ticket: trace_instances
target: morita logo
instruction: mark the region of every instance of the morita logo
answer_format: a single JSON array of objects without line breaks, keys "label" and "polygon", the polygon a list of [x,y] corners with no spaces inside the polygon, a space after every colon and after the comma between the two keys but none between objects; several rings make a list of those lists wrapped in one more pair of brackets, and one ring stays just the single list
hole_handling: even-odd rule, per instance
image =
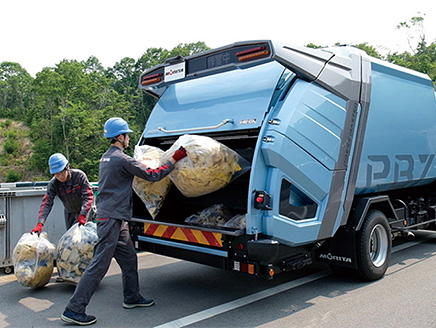
[{"label": "morita logo", "polygon": [[329,260],[330,261],[337,261],[341,262],[352,263],[352,262],[351,258],[347,257],[333,255],[330,253],[326,253],[328,254],[320,254],[319,257],[321,259]]},{"label": "morita logo", "polygon": [[176,74],[182,73],[184,72],[184,68],[181,68],[177,69],[171,70],[165,73],[166,76]]},{"label": "morita logo", "polygon": [[169,66],[168,66],[164,68],[164,82],[168,82],[185,78],[185,62],[184,62],[173,65]]}]

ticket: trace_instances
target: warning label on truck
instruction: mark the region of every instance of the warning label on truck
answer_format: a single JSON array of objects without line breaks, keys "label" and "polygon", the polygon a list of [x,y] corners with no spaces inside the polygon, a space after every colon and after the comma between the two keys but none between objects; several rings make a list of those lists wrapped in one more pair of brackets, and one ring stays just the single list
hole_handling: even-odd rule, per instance
[{"label": "warning label on truck", "polygon": [[144,223],[144,233],[147,235],[177,240],[212,246],[218,247],[222,247],[222,234],[214,232],[197,230],[188,228],[180,227],[168,226],[159,224],[149,223]]}]

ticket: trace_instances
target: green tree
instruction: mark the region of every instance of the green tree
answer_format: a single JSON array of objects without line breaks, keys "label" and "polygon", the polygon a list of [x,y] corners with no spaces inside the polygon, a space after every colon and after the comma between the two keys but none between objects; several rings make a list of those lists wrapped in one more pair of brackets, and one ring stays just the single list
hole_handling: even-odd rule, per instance
[{"label": "green tree", "polygon": [[380,59],[384,58],[383,57],[376,49],[374,46],[368,45],[367,41],[356,45],[354,46],[364,51],[370,56]]},{"label": "green tree", "polygon": [[103,66],[100,62],[95,56],[91,56],[85,61],[80,62],[84,65],[86,74],[87,73],[90,74],[104,75],[105,71],[104,67]]},{"label": "green tree", "polygon": [[[163,62],[168,58],[176,56],[187,56],[209,49],[203,41],[198,43],[181,44],[169,51],[161,48],[150,48],[137,60],[127,57],[122,59],[112,67],[105,69],[96,57],[91,57],[84,61],[64,60],[52,67],[46,67],[33,78],[17,63],[4,62],[0,66],[0,115],[25,122],[30,129],[29,135],[33,143],[32,152],[30,160],[16,159],[29,167],[24,170],[18,167],[17,172],[28,172],[32,170],[40,177],[39,172],[45,172],[47,178],[51,177],[46,164],[50,155],[56,152],[61,152],[65,154],[73,167],[82,168],[88,175],[90,180],[98,180],[98,162],[102,154],[108,148],[108,141],[103,138],[103,124],[109,117],[118,116],[127,120],[134,131],[131,137],[133,141],[138,140],[143,130],[147,119],[157,100],[138,88],[139,75],[146,69]],[[5,152],[20,153],[13,144],[14,139],[9,137]],[[1,159],[5,161],[13,155],[5,153]],[[133,153],[133,146],[128,152]]]},{"label": "green tree", "polygon": [[[426,39],[424,25],[424,19],[425,13],[423,16],[416,16],[412,17],[407,21],[400,22],[395,28],[405,30],[407,31],[407,40],[410,50],[415,54],[421,45],[426,45]],[[418,12],[418,15],[422,14]],[[416,41],[414,40],[419,39]]]},{"label": "green tree", "polygon": [[32,138],[35,142],[34,153],[32,163],[38,168],[47,172],[47,159],[53,152],[63,152],[73,166],[86,170],[90,179],[97,179],[98,171],[98,161],[102,153],[107,146],[106,140],[102,139],[103,125],[106,119],[113,116],[121,116],[127,119],[132,116],[127,102],[113,88],[110,79],[103,75],[98,65],[98,61],[93,60],[86,62],[82,62],[63,60],[54,69],[46,68],[36,76],[34,86],[37,102],[28,118],[28,122],[32,129]]},{"label": "green tree", "polygon": [[306,44],[306,47],[316,49],[322,48],[322,46],[316,45],[312,43],[308,43],[310,44]]},{"label": "green tree", "polygon": [[180,44],[174,48],[169,52],[168,57],[182,56],[185,57],[195,54],[203,52],[210,49],[204,42],[198,42],[194,43],[188,43]]},{"label": "green tree", "polygon": [[202,52],[211,49],[203,42],[180,44],[169,51],[162,48],[149,48],[136,62],[134,59],[127,57],[118,62],[112,67],[108,68],[107,75],[113,82],[114,89],[121,95],[123,95],[125,101],[130,102],[133,115],[133,119],[137,127],[141,130],[143,129],[150,113],[156,102],[156,99],[139,89],[138,85],[140,76],[144,70],[159,64],[163,63],[169,58],[179,56],[187,57],[196,53]]},{"label": "green tree", "polygon": [[2,62],[0,65],[0,117],[22,120],[24,119],[28,108],[29,108],[32,100],[31,85],[33,79],[24,68],[22,68],[20,64],[12,62]]},{"label": "green tree", "polygon": [[429,75],[436,87],[436,45],[435,41],[430,44],[427,43],[424,25],[424,16],[414,16],[409,20],[401,23],[396,27],[399,29],[403,29],[407,30],[407,41],[410,48],[411,52],[406,51],[401,53],[396,52],[388,54],[386,58],[388,61]]}]

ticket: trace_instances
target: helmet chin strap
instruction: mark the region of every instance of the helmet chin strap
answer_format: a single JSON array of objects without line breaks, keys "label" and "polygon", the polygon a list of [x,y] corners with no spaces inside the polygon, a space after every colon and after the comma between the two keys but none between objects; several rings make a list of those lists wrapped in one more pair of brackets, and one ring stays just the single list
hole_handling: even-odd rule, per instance
[{"label": "helmet chin strap", "polygon": [[71,177],[71,173],[69,165],[68,164],[66,169],[67,171],[67,176],[66,181],[68,181]]},{"label": "helmet chin strap", "polygon": [[124,140],[122,141],[121,142],[118,138],[118,136],[115,138],[117,142],[118,142],[122,145],[123,149],[126,149],[126,138],[124,134]]}]

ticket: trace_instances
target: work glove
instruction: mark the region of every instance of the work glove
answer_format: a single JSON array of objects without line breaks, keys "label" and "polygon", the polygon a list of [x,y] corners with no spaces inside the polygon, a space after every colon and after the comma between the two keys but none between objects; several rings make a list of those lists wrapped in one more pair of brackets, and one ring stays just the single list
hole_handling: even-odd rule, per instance
[{"label": "work glove", "polygon": [[38,233],[36,234],[40,235],[42,228],[43,224],[39,222],[33,230],[31,230],[31,233]]},{"label": "work glove", "polygon": [[182,146],[177,150],[176,150],[172,157],[176,162],[187,156],[186,149]]},{"label": "work glove", "polygon": [[78,217],[78,221],[79,225],[83,225],[86,224],[86,216],[82,214],[81,213]]}]

